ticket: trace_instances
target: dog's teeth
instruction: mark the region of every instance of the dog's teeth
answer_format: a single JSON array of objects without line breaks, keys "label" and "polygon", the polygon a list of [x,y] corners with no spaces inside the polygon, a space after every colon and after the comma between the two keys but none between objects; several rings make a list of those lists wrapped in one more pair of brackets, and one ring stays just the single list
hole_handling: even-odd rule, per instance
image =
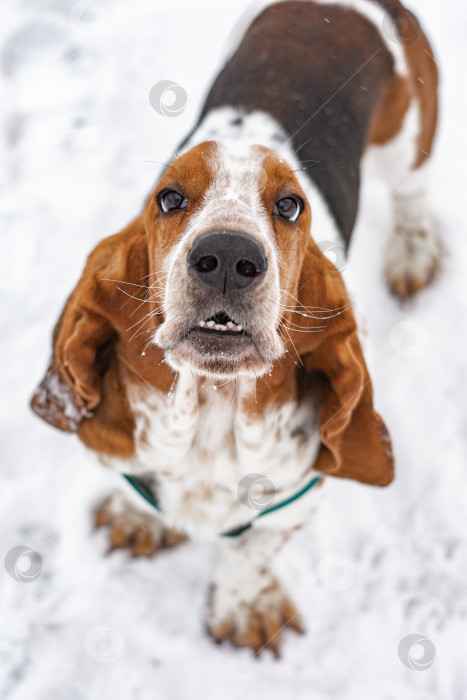
[{"label": "dog's teeth", "polygon": [[198,325],[202,328],[207,328],[212,330],[223,331],[237,332],[241,332],[244,326],[238,325],[231,321],[229,321],[225,324],[216,323],[216,321],[212,320],[206,321],[200,321]]}]

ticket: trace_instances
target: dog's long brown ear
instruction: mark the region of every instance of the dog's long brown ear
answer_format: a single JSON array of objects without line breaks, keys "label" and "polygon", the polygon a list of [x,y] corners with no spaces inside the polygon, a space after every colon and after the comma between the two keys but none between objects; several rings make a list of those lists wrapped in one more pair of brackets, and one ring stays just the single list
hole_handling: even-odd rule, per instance
[{"label": "dog's long brown ear", "polygon": [[384,486],[393,480],[393,458],[390,440],[384,423],[373,407],[373,389],[358,337],[355,319],[341,276],[315,245],[312,241],[308,248],[300,282],[300,301],[314,318],[310,321],[310,332],[295,333],[297,347],[306,370],[312,375],[321,397],[320,426],[321,449],[315,466],[317,470],[336,476],[353,479],[369,484]]},{"label": "dog's long brown ear", "polygon": [[[112,347],[124,330],[128,314],[121,314],[125,298],[109,280],[119,281],[140,286],[147,280],[148,270],[147,247],[143,222],[140,217],[125,230],[102,241],[89,256],[83,274],[67,302],[54,331],[51,363],[31,402],[32,409],[42,418],[59,429],[70,432],[77,432],[85,418],[91,418],[101,402],[105,374],[109,369]],[[138,287],[127,287],[131,294]],[[113,412],[117,414],[122,411],[116,406]],[[108,420],[108,407],[104,411]]]}]

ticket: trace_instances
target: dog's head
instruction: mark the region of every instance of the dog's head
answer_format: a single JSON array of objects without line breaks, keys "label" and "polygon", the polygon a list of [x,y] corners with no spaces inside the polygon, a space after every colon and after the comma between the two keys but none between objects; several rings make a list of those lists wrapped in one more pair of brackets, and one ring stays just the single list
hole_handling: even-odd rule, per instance
[{"label": "dog's head", "polygon": [[290,166],[271,151],[261,146],[243,147],[206,141],[175,160],[166,171],[148,202],[145,214],[150,264],[154,277],[154,298],[163,320],[155,335],[155,342],[166,351],[167,361],[176,371],[188,364],[193,372],[228,377],[243,373],[260,376],[284,351],[281,327],[282,312],[294,301],[302,263],[310,233],[311,208]]},{"label": "dog's head", "polygon": [[[208,141],[179,156],[163,175],[140,217],[122,232],[102,241],[89,256],[87,265],[55,328],[52,363],[32,402],[33,408],[43,419],[64,430],[77,431],[83,441],[98,452],[126,457],[134,453],[133,434],[134,418],[127,400],[129,384],[141,384],[169,393],[176,371],[185,367],[194,374],[231,378],[243,373],[258,377],[253,411],[260,412],[267,403],[294,400],[311,384],[321,393],[320,432],[322,447],[314,468],[325,472],[370,483],[387,484],[392,478],[392,458],[386,428],[373,408],[371,383],[357,335],[356,324],[341,276],[309,235],[314,202],[308,202],[290,166],[267,149],[256,145],[242,150]],[[296,370],[307,375],[297,388]],[[272,377],[260,378],[270,368]]]}]

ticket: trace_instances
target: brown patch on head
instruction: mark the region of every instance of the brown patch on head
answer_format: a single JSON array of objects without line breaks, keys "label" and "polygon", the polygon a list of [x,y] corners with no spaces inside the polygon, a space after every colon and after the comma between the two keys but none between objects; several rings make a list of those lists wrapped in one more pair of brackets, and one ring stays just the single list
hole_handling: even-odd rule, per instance
[{"label": "brown patch on head", "polygon": [[292,196],[298,197],[303,202],[303,210],[297,222],[293,223],[280,218],[276,216],[271,218],[278,258],[281,290],[286,290],[289,294],[281,294],[281,302],[287,306],[291,306],[287,300],[291,294],[296,295],[298,281],[310,235],[311,219],[311,210],[310,205],[290,165],[268,149],[263,148],[264,158],[262,166],[266,176],[260,193],[263,204],[267,211],[272,212],[275,204],[278,200]]},{"label": "brown patch on head", "polygon": [[[212,161],[216,148],[215,142],[205,142],[191,149],[186,153],[176,158],[163,174],[156,187],[148,200],[144,214],[147,234],[150,268],[153,273],[160,272],[168,255],[172,252],[174,245],[181,236],[190,218],[197,213],[202,205],[203,198],[212,182],[213,178]],[[162,193],[169,190],[174,190],[182,195],[188,201],[185,209],[164,213],[159,203],[159,198]]]}]

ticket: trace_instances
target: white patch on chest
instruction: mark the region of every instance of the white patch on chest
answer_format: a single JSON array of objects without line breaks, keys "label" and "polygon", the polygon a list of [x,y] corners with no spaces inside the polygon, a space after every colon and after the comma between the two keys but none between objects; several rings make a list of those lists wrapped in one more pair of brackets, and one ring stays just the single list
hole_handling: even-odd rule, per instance
[{"label": "white patch on chest", "polygon": [[173,389],[168,395],[159,392],[130,388],[129,397],[136,421],[135,438],[137,471],[153,480],[164,518],[169,525],[195,536],[211,536],[248,523],[259,511],[241,502],[238,492],[239,480],[253,473],[262,475],[272,482],[275,492],[271,505],[292,495],[313,477],[312,469],[320,443],[317,427],[319,412],[313,397],[300,405],[295,401],[267,408],[259,418],[251,418],[243,409],[244,400],[255,388],[255,381],[243,377],[217,387],[213,381],[181,372]]}]

